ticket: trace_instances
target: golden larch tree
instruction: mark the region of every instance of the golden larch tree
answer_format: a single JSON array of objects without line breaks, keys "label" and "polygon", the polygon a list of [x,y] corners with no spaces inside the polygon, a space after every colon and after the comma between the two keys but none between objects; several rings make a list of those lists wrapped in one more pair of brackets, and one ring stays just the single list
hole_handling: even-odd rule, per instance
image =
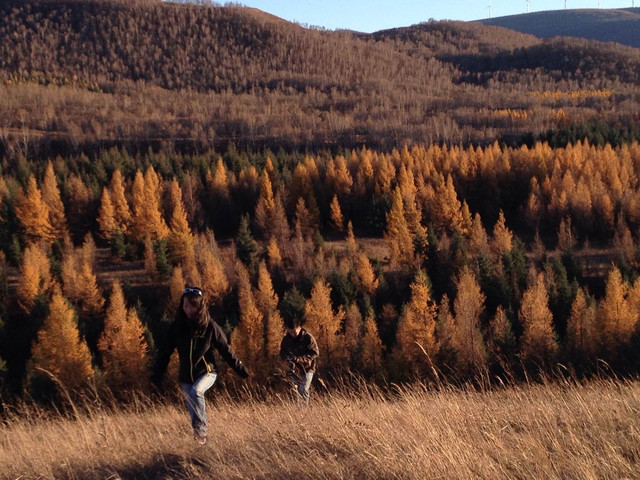
[{"label": "golden larch tree", "polygon": [[496,255],[500,256],[505,253],[510,251],[512,247],[513,232],[507,227],[503,211],[501,209],[493,230],[492,249]]},{"label": "golden larch tree", "polygon": [[54,237],[54,231],[49,220],[49,209],[47,205],[43,200],[41,191],[37,184],[35,177],[32,174],[29,178],[26,193],[21,192],[18,194],[17,203],[15,209],[17,218],[24,229],[26,237],[30,240],[35,242],[40,241],[50,242]]},{"label": "golden larch tree", "polygon": [[168,238],[168,243],[174,263],[178,263],[183,261],[190,255],[194,255],[194,238],[188,223],[187,216],[182,198],[182,191],[175,177],[170,185],[170,197],[171,209],[170,230]]},{"label": "golden larch tree", "polygon": [[72,308],[63,296],[59,288],[55,288],[49,305],[49,312],[32,348],[32,358],[29,369],[32,375],[41,375],[41,368],[56,379],[66,390],[74,391],[88,385],[94,374],[91,362],[91,355],[87,345],[80,337],[74,318],[74,312]]},{"label": "golden larch tree", "polygon": [[108,189],[104,187],[102,192],[98,218],[97,220],[101,237],[107,240],[112,240],[119,230],[115,215],[115,210],[111,200],[111,196]]},{"label": "golden larch tree", "polygon": [[454,302],[455,326],[453,338],[453,346],[457,353],[457,366],[467,371],[474,370],[482,370],[486,368],[487,360],[487,352],[480,326],[480,318],[484,311],[485,296],[482,292],[472,272],[465,265],[456,284],[457,293]]},{"label": "golden larch tree", "polygon": [[132,188],[132,231],[135,240],[139,240],[143,238],[147,235],[154,241],[160,238],[166,238],[169,232],[168,228],[163,218],[160,206],[160,201],[159,180],[152,167],[148,167],[144,175],[139,171],[136,172]]},{"label": "golden larch tree", "polygon": [[241,359],[254,371],[254,375],[262,375],[267,373],[268,366],[266,364],[263,316],[256,304],[252,289],[248,271],[242,262],[237,260],[235,265],[238,282],[239,323],[233,330],[231,341],[234,350]]},{"label": "golden larch tree", "polygon": [[584,293],[582,289],[579,289],[572,303],[571,309],[567,324],[565,343],[567,351],[572,358],[583,358],[592,359],[596,355],[599,342],[599,336],[596,327],[596,306],[594,302],[589,302],[588,298]]},{"label": "golden larch tree", "polygon": [[396,357],[404,364],[408,366],[415,372],[422,375],[431,370],[433,360],[438,351],[438,345],[435,334],[436,324],[436,309],[431,299],[429,279],[424,271],[420,270],[411,285],[411,300],[406,304],[402,315],[398,323],[395,352]]},{"label": "golden larch tree", "polygon": [[470,235],[473,225],[473,218],[470,211],[469,207],[466,201],[463,201],[461,211],[462,218],[462,222],[460,228],[460,233],[466,236]]},{"label": "golden larch tree", "polygon": [[416,187],[413,173],[402,165],[400,169],[398,183],[398,188],[401,192],[403,204],[403,211],[410,233],[413,238],[426,236],[426,232],[420,223],[422,217],[421,210],[417,204],[417,187]]},{"label": "golden larch tree", "polygon": [[392,196],[393,194],[391,187],[396,175],[396,171],[394,166],[390,159],[387,155],[382,155],[379,160],[376,166],[374,180],[374,189],[376,197]]},{"label": "golden larch tree", "polygon": [[379,285],[379,281],[375,274],[374,270],[368,257],[364,251],[358,253],[356,264],[356,270],[358,281],[358,286],[362,292],[370,296],[373,296]]},{"label": "golden larch tree", "polygon": [[49,211],[49,222],[52,228],[52,234],[54,238],[59,238],[63,236],[67,229],[67,224],[64,207],[61,199],[60,192],[52,163],[48,161],[42,186],[42,199]]},{"label": "golden larch tree", "polygon": [[269,269],[273,270],[282,266],[282,255],[280,249],[276,240],[273,236],[269,240],[266,251],[266,255]]},{"label": "golden larch tree", "polygon": [[24,251],[20,267],[20,271],[18,281],[17,295],[18,303],[22,310],[28,313],[33,307],[38,296],[44,293],[50,288],[51,280],[50,262],[45,250],[40,244],[28,244]]},{"label": "golden larch tree", "polygon": [[353,180],[349,171],[346,160],[341,154],[334,159],[329,160],[326,177],[326,182],[330,189],[329,191],[335,195],[342,196],[349,194],[353,185]]},{"label": "golden larch tree", "polygon": [[364,373],[373,376],[380,374],[382,371],[382,357],[384,349],[382,343],[372,310],[370,310],[364,320],[364,328],[362,340],[361,366]]},{"label": "golden larch tree", "polygon": [[516,341],[510,321],[503,306],[499,305],[496,309],[496,311],[489,324],[489,345],[493,355],[498,360],[512,353],[516,345]]},{"label": "golden larch tree", "polygon": [[463,218],[461,208],[461,204],[458,198],[450,173],[446,178],[439,177],[440,181],[437,182],[435,188],[435,198],[436,202],[435,209],[435,220],[440,227],[450,233],[455,230],[462,231]]},{"label": "golden larch tree", "polygon": [[97,282],[97,277],[93,270],[91,263],[86,260],[81,264],[77,279],[78,283],[76,289],[77,293],[76,297],[79,303],[79,310],[81,314],[88,315],[94,318],[101,316],[103,305],[104,307],[104,299]]},{"label": "golden larch tree", "polygon": [[414,261],[414,249],[413,240],[404,213],[403,201],[400,189],[396,188],[393,194],[392,206],[386,217],[386,229],[384,235],[389,248],[391,263],[409,267],[413,265]]},{"label": "golden larch tree", "polygon": [[110,184],[110,197],[114,210],[114,215],[118,231],[124,234],[128,233],[131,220],[131,212],[126,198],[124,180],[120,170],[116,169],[113,173]]},{"label": "golden larch tree", "polygon": [[307,301],[305,307],[306,321],[305,328],[316,337],[320,353],[318,363],[320,369],[333,368],[340,366],[345,359],[346,355],[344,344],[344,336],[341,331],[342,324],[345,317],[345,313],[341,306],[335,313],[332,307],[330,298],[331,288],[321,277],[314,281],[310,297]]},{"label": "golden larch tree", "polygon": [[215,198],[228,199],[230,195],[228,174],[222,158],[218,158],[215,171],[212,176],[208,176],[207,183],[211,193]]},{"label": "golden larch tree", "polygon": [[104,322],[104,328],[98,342],[98,349],[101,353],[104,374],[107,385],[116,393],[128,390],[145,390],[149,373],[148,366],[149,361],[148,352],[148,347],[145,337],[145,330],[135,310],[127,308],[122,288],[118,281],[114,280]]},{"label": "golden larch tree", "polygon": [[549,365],[553,363],[558,352],[558,345],[556,335],[553,326],[553,317],[548,304],[549,299],[543,273],[538,273],[532,284],[523,294],[520,309],[518,315],[523,327],[520,349],[520,354],[525,362],[532,362],[538,365]]},{"label": "golden larch tree", "polygon": [[353,256],[357,250],[357,244],[353,230],[353,226],[351,220],[349,220],[347,225],[346,244],[346,249],[349,256]]},{"label": "golden larch tree", "polygon": [[477,254],[487,254],[489,251],[489,241],[488,236],[482,222],[481,215],[477,212],[474,216],[471,228],[469,245],[471,250]]},{"label": "golden larch tree", "polygon": [[313,233],[315,227],[310,218],[309,210],[307,209],[305,200],[301,197],[299,197],[295,210],[295,228],[298,229],[299,228],[303,238],[310,238]]},{"label": "golden larch tree", "polygon": [[266,234],[272,233],[271,225],[273,214],[275,207],[275,200],[271,182],[268,171],[264,169],[261,177],[260,188],[260,193],[255,210],[255,221],[259,229]]},{"label": "golden larch tree", "polygon": [[623,281],[621,273],[617,267],[613,267],[608,274],[605,291],[605,295],[599,304],[598,313],[598,324],[600,328],[603,342],[608,351],[615,356],[617,349],[621,346],[628,344],[634,331],[638,317],[637,313],[632,310],[627,299],[629,288],[628,284]]},{"label": "golden larch tree", "polygon": [[373,190],[374,173],[372,159],[372,152],[364,149],[357,163],[357,170],[354,189],[357,196],[363,197]]},{"label": "golden larch tree", "polygon": [[263,319],[265,364],[269,366],[269,371],[274,371],[277,367],[279,363],[278,355],[284,330],[282,317],[278,309],[279,298],[274,289],[270,274],[264,261],[261,261],[258,269],[258,283],[255,298],[257,306],[262,315]]},{"label": "golden larch tree", "polygon": [[[198,279],[200,283],[200,287],[207,292],[213,304],[218,301],[229,291],[229,280],[225,271],[222,259],[214,236],[212,231],[208,231],[205,235],[199,235],[196,240],[197,262]],[[185,279],[188,283],[193,280],[186,274],[189,272],[185,268]]]},{"label": "golden larch tree", "polygon": [[339,232],[342,232],[344,228],[344,220],[338,199],[337,195],[334,195],[330,205],[330,218],[332,226]]}]

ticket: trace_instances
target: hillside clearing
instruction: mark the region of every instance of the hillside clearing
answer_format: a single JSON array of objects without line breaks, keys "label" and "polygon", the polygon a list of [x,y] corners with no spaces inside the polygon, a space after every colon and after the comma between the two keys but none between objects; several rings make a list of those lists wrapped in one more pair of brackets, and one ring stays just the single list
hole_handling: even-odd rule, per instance
[{"label": "hillside clearing", "polygon": [[316,396],[309,409],[302,408],[287,398],[275,397],[264,402],[251,399],[242,403],[220,398],[209,404],[210,438],[207,445],[199,448],[191,438],[187,420],[180,405],[143,405],[113,412],[98,407],[74,420],[24,412],[9,417],[0,429],[0,469],[8,479],[108,478],[221,478],[230,479],[499,478],[639,478],[640,440],[640,382],[599,380],[585,384],[524,385],[496,391],[401,389],[389,397],[372,388],[352,394],[346,391]]}]

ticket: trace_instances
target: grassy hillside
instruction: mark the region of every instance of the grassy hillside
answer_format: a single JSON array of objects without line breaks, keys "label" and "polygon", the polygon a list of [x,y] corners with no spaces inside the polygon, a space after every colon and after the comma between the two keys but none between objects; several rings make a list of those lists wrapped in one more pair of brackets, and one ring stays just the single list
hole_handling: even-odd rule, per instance
[{"label": "grassy hillside", "polygon": [[637,33],[640,29],[640,8],[629,8],[625,9],[600,9],[562,10],[535,12],[524,15],[514,15],[482,20],[480,24],[504,27],[515,31],[533,35],[540,38],[548,38],[558,36],[578,37],[605,42],[616,42],[634,47],[640,47],[640,37]]},{"label": "grassy hillside", "polygon": [[209,404],[210,439],[206,446],[197,446],[190,435],[186,413],[182,406],[141,402],[121,411],[94,405],[76,416],[51,415],[25,408],[10,415],[0,427],[0,468],[4,478],[75,479],[103,478],[170,479],[222,478],[229,479],[368,479],[391,478],[413,479],[434,478],[466,479],[593,478],[637,478],[640,455],[640,421],[638,417],[640,386],[637,382],[597,381],[585,384],[568,383],[522,386],[490,391],[445,388],[441,390],[397,389],[386,395],[371,387],[357,393],[347,390],[316,395],[310,408],[300,408],[287,394],[264,401],[252,400],[237,402],[218,397]]}]

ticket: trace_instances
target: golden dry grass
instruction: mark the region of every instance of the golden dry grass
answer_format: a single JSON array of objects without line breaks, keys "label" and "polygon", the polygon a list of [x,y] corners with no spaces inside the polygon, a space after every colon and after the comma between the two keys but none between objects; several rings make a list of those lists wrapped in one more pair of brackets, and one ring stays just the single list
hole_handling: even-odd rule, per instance
[{"label": "golden dry grass", "polygon": [[275,397],[265,401],[250,400],[240,403],[220,398],[209,404],[210,440],[206,446],[197,446],[191,437],[186,415],[180,405],[146,405],[113,412],[100,408],[74,419],[34,414],[11,415],[0,428],[0,476],[10,479],[122,479],[137,478],[160,479],[416,479],[431,478],[600,479],[640,478],[640,382],[597,380],[585,384],[565,383],[514,386],[504,390],[479,391],[449,388],[435,392],[413,387],[387,396],[372,388],[351,394],[345,391],[315,397],[310,408],[300,407],[294,400]]}]

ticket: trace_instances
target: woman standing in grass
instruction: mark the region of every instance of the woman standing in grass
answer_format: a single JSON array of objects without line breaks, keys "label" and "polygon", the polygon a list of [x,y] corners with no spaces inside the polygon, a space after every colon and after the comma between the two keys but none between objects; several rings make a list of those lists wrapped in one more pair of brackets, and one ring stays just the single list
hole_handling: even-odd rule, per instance
[{"label": "woman standing in grass", "polygon": [[187,287],[183,292],[176,315],[158,352],[151,380],[153,385],[160,391],[162,379],[173,351],[177,348],[179,357],[179,380],[186,397],[186,403],[191,419],[195,439],[201,444],[207,443],[207,425],[204,393],[214,385],[217,375],[217,371],[214,356],[214,349],[218,351],[241,378],[247,378],[249,373],[246,367],[235,355],[222,329],[209,315],[208,303],[202,290],[194,287]]}]

